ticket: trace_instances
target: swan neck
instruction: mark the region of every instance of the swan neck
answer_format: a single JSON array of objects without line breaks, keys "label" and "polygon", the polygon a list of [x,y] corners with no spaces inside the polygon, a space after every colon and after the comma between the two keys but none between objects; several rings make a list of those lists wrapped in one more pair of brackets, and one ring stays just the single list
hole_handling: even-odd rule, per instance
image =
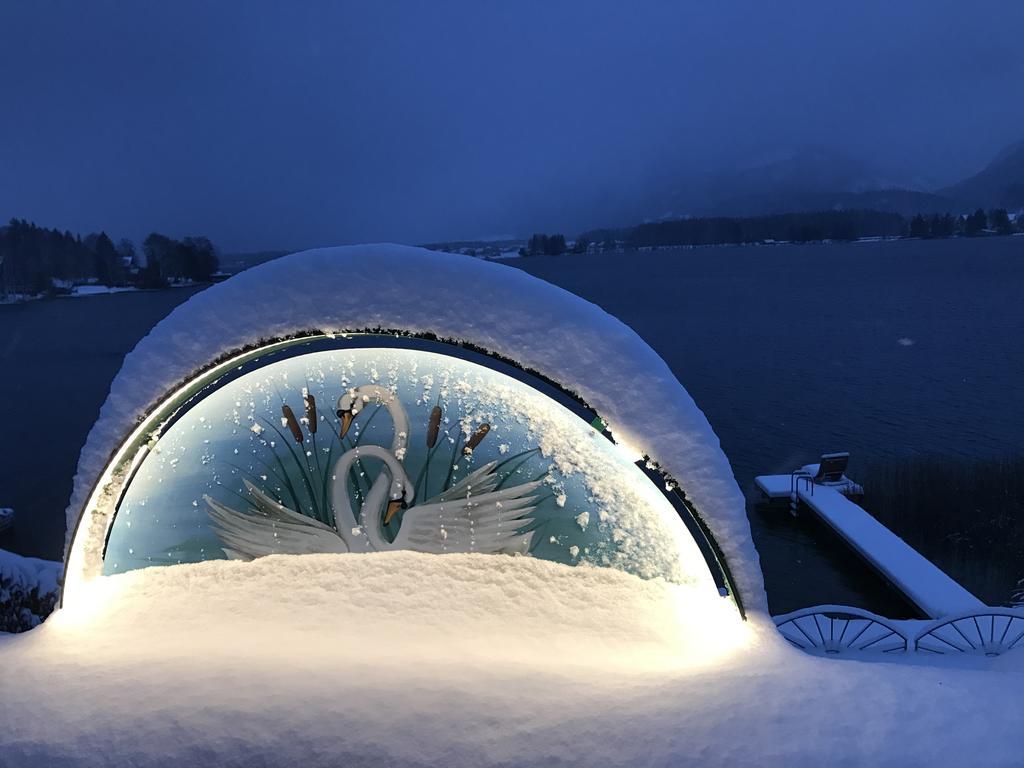
[{"label": "swan neck", "polygon": [[[359,458],[370,457],[382,460],[396,479],[400,478],[407,487],[410,481],[400,462],[386,449],[372,445],[351,449],[341,456],[336,465],[332,491],[332,497],[339,534],[343,524],[349,526],[349,530],[357,526],[356,516],[352,509],[347,488],[347,476],[350,468]],[[362,535],[344,538],[356,540],[349,545],[351,551],[383,550],[393,548],[392,544],[385,539],[381,532],[381,512],[390,483],[383,471],[372,485],[359,516],[362,523]]]},{"label": "swan neck", "polygon": [[408,442],[410,425],[408,416],[401,402],[396,394],[390,390],[378,385],[368,385],[365,389],[365,393],[370,397],[379,401],[388,411],[393,423],[394,431],[391,450],[397,456],[403,456]]},{"label": "swan neck", "polygon": [[356,458],[355,451],[350,450],[341,456],[334,466],[334,475],[331,488],[331,502],[335,519],[335,526],[338,533],[348,546],[350,551],[358,551],[362,548],[357,543],[361,536],[353,535],[353,531],[357,526],[356,518],[352,509],[347,488],[347,475]]}]

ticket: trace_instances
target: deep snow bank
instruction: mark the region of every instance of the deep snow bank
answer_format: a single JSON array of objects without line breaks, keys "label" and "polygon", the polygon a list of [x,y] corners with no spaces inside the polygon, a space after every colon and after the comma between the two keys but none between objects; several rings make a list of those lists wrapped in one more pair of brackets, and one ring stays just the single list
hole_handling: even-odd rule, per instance
[{"label": "deep snow bank", "polygon": [[[674,585],[661,579],[645,580],[612,568],[572,567],[537,558],[468,554],[433,555],[407,551],[365,554],[275,555],[248,562],[219,560],[189,565],[144,569],[96,580],[82,600],[54,615],[42,639],[69,631],[101,654],[155,656],[174,655],[260,659],[270,664],[281,660],[282,650],[307,648],[327,666],[357,666],[368,663],[429,665],[479,663],[562,667],[586,664],[604,668],[622,665],[632,670],[712,662],[741,643],[750,633],[732,605],[704,585]],[[109,635],[117,641],[112,648],[102,636]],[[124,642],[137,635],[143,642]]]},{"label": "deep snow bank", "polygon": [[838,662],[806,656],[779,643],[775,630],[739,620],[727,602],[657,580],[646,581],[611,569],[574,568],[536,559],[401,553],[270,557],[249,563],[217,562],[141,570],[93,582],[87,598],[27,634],[0,638],[0,765],[131,766],[186,765],[424,766],[849,765],[1019,765],[1020,686],[1024,676],[1010,654],[993,662],[1003,673],[881,663]]},{"label": "deep snow bank", "polygon": [[[112,454],[144,414],[170,390],[221,356],[262,340],[314,329],[337,332],[380,327],[467,341],[517,361],[577,392],[609,422],[617,440],[656,459],[677,479],[709,523],[733,571],[747,609],[766,615],[763,583],[746,516],[744,501],[709,423],[663,361],[632,330],[591,303],[518,270],[477,259],[394,245],[374,245],[319,249],[296,254],[256,267],[191,297],[154,328],[127,357],[82,451],[68,514],[69,534]],[[70,579],[98,559],[111,509],[105,501],[91,509],[85,529],[91,531],[88,558],[70,554]],[[119,480],[113,480],[107,500],[115,497]]]}]

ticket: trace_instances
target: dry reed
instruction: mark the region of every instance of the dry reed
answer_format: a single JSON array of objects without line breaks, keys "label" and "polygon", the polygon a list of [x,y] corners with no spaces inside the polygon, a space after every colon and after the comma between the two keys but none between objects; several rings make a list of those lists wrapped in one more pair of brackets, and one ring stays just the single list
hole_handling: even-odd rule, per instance
[{"label": "dry reed", "polygon": [[304,437],[299,424],[290,406],[286,404],[282,406],[282,412],[284,425],[287,426],[296,442],[300,444],[304,442]]}]

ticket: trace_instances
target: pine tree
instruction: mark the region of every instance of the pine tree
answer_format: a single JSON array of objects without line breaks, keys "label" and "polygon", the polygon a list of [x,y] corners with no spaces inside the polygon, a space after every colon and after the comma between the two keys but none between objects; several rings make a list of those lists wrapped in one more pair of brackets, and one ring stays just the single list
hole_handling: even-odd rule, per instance
[{"label": "pine tree", "polygon": [[913,217],[910,222],[909,233],[910,237],[914,237],[921,238],[928,237],[930,233],[929,228],[929,224],[923,215],[919,214]]},{"label": "pine tree", "polygon": [[990,227],[996,231],[999,235],[1007,235],[1012,233],[1013,229],[1009,218],[1008,213],[1005,209],[996,209],[991,211],[988,218]]},{"label": "pine tree", "polygon": [[980,208],[968,216],[965,221],[964,231],[967,236],[975,236],[981,233],[987,225],[987,217],[984,211]]}]

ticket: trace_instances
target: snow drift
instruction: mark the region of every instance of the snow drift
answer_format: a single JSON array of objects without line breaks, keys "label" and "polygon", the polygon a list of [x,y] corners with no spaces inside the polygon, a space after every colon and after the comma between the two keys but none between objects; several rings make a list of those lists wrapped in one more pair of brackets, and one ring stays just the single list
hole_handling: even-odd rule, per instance
[{"label": "snow drift", "polygon": [[571,567],[531,558],[398,552],[361,555],[274,556],[247,563],[221,561],[141,570],[93,581],[84,597],[30,633],[0,638],[0,765],[121,766],[209,765],[270,766],[479,766],[878,765],[1019,765],[1021,660],[1010,654],[985,663],[991,670],[823,660],[786,647],[772,628],[741,620],[729,604],[702,590],[632,576],[612,569]]}]

